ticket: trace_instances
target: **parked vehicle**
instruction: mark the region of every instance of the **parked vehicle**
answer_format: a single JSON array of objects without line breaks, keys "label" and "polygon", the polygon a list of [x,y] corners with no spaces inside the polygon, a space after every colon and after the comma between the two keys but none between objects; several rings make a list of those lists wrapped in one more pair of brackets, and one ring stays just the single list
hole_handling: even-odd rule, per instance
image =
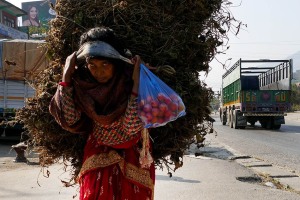
[{"label": "parked vehicle", "polygon": [[30,83],[38,78],[38,74],[47,66],[47,60],[45,55],[46,49],[43,45],[45,41],[29,40],[0,40],[0,114],[0,139],[15,138],[19,138],[20,134],[22,131],[22,125],[18,124],[11,124],[7,123],[14,118],[16,110],[25,106],[27,98],[34,97],[35,91],[30,85]]},{"label": "parked vehicle", "polygon": [[263,128],[272,129],[280,129],[281,125],[285,123],[284,117],[290,108],[291,78],[292,80],[292,60],[245,60],[239,59],[222,77],[222,89],[220,113],[220,117],[223,125],[227,124],[232,128],[238,129],[239,128],[244,129],[248,123],[253,126],[258,121]]}]

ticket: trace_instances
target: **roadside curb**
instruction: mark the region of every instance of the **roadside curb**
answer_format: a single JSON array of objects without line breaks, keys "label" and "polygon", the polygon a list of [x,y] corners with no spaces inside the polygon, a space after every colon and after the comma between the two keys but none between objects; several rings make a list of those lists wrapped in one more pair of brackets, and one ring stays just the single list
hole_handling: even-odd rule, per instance
[{"label": "roadside curb", "polygon": [[232,157],[233,160],[241,165],[246,167],[250,169],[265,180],[265,182],[272,182],[276,184],[278,189],[283,189],[291,191],[300,194],[300,177],[294,171],[290,171],[286,169],[272,164],[259,159],[255,158],[249,156],[248,158],[238,158]]},{"label": "roadside curb", "polygon": [[[294,192],[300,195],[300,176],[299,172],[292,171],[288,169],[274,165],[275,164],[247,155],[241,155],[240,153],[228,146],[219,142],[217,142],[212,138],[209,139],[210,143],[207,148],[213,148],[211,149],[217,148],[221,150],[220,152],[207,152],[204,147],[203,154],[204,155],[232,161],[237,163],[244,167],[249,169],[258,176],[262,179],[262,184],[271,187],[283,190]],[[224,154],[229,156],[227,158],[223,156]],[[226,151],[224,152],[221,151]]]}]

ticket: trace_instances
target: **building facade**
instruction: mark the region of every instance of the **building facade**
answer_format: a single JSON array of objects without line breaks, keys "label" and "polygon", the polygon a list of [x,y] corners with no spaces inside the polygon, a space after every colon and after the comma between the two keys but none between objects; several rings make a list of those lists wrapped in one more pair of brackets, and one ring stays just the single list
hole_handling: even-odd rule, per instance
[{"label": "building facade", "polygon": [[19,30],[18,25],[18,17],[22,16],[27,15],[27,12],[4,0],[0,0],[0,39],[28,39],[28,34]]}]

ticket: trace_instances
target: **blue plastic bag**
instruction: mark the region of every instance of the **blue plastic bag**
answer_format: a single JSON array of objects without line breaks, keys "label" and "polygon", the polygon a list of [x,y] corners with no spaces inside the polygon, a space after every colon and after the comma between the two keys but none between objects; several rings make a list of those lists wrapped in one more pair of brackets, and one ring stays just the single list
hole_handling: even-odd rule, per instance
[{"label": "blue plastic bag", "polygon": [[169,122],[173,121],[182,116],[186,114],[185,110],[185,106],[180,96],[161,80],[148,69],[145,65],[141,64],[140,67],[140,81],[138,97],[138,114],[141,119],[144,123],[144,127],[147,128],[163,126]]}]

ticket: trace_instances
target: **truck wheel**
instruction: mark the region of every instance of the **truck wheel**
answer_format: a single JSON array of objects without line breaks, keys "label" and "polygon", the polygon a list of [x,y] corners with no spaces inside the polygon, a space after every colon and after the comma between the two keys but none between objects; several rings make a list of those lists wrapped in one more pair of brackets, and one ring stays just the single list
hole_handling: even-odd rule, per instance
[{"label": "truck wheel", "polygon": [[238,129],[239,127],[237,125],[237,112],[235,109],[232,113],[232,126],[234,129]]},{"label": "truck wheel", "polygon": [[226,115],[227,119],[227,122],[230,127],[230,111],[227,111]]},{"label": "truck wheel", "polygon": [[261,124],[262,128],[268,129],[272,129],[273,127],[273,122],[272,117],[266,117],[259,121]]},{"label": "truck wheel", "polygon": [[265,122],[261,122],[261,126],[262,128],[266,128],[267,127],[267,123]]},{"label": "truck wheel", "polygon": [[226,121],[224,121],[223,120],[222,125],[226,125]]},{"label": "truck wheel", "polygon": [[271,117],[267,120],[266,125],[266,129],[273,129],[273,121]]},{"label": "truck wheel", "polygon": [[229,119],[230,117],[229,123],[229,127],[232,128],[233,128],[233,113],[234,112],[230,111],[230,115]]},{"label": "truck wheel", "polygon": [[226,125],[227,120],[226,113],[224,114],[222,114],[223,120],[222,121],[222,125]]},{"label": "truck wheel", "polygon": [[276,130],[280,129],[281,128],[281,124],[277,125],[273,125],[273,129]]}]

